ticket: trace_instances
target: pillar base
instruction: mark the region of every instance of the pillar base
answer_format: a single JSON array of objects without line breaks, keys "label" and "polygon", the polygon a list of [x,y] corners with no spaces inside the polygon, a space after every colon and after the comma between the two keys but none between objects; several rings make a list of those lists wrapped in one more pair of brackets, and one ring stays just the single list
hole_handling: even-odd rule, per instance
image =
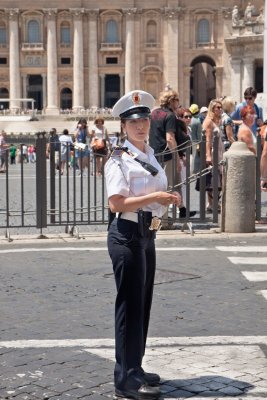
[{"label": "pillar base", "polygon": [[78,113],[78,114],[82,112],[84,109],[84,107],[80,106],[73,106],[72,109],[73,113]]},{"label": "pillar base", "polygon": [[59,109],[56,107],[48,107],[47,109],[46,107],[45,114],[48,115],[59,115],[60,113],[59,114]]}]

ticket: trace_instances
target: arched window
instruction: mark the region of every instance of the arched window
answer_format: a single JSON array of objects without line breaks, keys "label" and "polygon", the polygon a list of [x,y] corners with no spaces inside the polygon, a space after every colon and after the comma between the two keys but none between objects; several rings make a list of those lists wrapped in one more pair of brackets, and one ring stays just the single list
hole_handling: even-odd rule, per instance
[{"label": "arched window", "polygon": [[71,40],[70,33],[70,27],[69,23],[65,22],[63,22],[60,27],[60,42],[63,44],[70,44]]},{"label": "arched window", "polygon": [[28,42],[31,43],[39,43],[41,42],[40,33],[40,29],[39,22],[36,20],[30,20],[28,23]]},{"label": "arched window", "polygon": [[206,19],[200,19],[198,23],[198,29],[197,42],[200,43],[206,43],[210,42],[210,34],[209,21]]},{"label": "arched window", "polygon": [[156,43],[157,39],[157,26],[155,21],[151,20],[152,21],[148,21],[147,26],[147,42],[150,43]]},{"label": "arched window", "polygon": [[0,24],[0,44],[6,44],[7,42],[7,35],[6,26],[4,24]]},{"label": "arched window", "polygon": [[109,43],[115,43],[119,42],[118,33],[118,27],[117,22],[113,20],[108,20],[106,24],[106,42]]},{"label": "arched window", "polygon": [[61,91],[60,96],[60,100],[61,108],[62,110],[71,109],[72,107],[72,93],[71,89],[67,88],[63,88]]}]

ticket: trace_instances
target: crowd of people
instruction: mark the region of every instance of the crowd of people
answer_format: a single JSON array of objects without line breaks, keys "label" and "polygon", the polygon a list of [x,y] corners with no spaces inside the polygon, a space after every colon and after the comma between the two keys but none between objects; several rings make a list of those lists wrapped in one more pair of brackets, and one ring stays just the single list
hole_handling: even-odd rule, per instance
[{"label": "crowd of people", "polygon": [[[200,170],[200,159],[199,146],[204,132],[206,139],[206,166],[214,167],[213,162],[213,150],[214,136],[218,136],[218,164],[222,161],[224,152],[228,150],[234,141],[243,141],[252,153],[256,155],[257,134],[261,135],[263,149],[266,138],[267,121],[263,121],[263,109],[256,104],[257,92],[254,88],[248,87],[244,92],[244,100],[238,105],[233,98],[228,96],[212,99],[207,106],[200,107],[196,104],[192,104],[188,107],[181,106],[178,92],[169,88],[161,93],[159,97],[159,107],[152,110],[149,143],[155,152],[157,159],[161,161],[167,174],[169,188],[173,188],[185,178],[185,148],[191,145],[191,172],[197,174]],[[213,177],[211,171],[206,177],[207,204],[206,211],[213,212]],[[184,205],[185,194],[179,189],[181,195],[180,218],[194,215],[194,210],[187,214]],[[219,181],[218,180],[219,198],[221,194],[222,166],[217,165]],[[172,229],[167,218],[168,212],[163,219],[163,229]],[[179,158],[174,155],[178,152]],[[172,168],[175,161],[176,167]],[[266,184],[267,182],[267,170],[266,172]],[[218,210],[220,213],[220,201]]]},{"label": "crowd of people", "polygon": [[7,162],[11,165],[22,163],[36,163],[36,148],[34,144],[27,145],[25,144],[18,144],[10,143],[12,144],[7,143],[7,134],[3,129],[0,134],[0,156],[1,158],[0,173],[6,173],[6,164]]},{"label": "crowd of people", "polygon": [[91,129],[89,129],[87,120],[85,118],[81,118],[78,122],[76,128],[72,134],[69,133],[68,129],[64,129],[61,135],[58,134],[55,128],[51,129],[46,151],[48,159],[50,156],[51,145],[53,145],[55,152],[55,163],[61,174],[64,174],[66,163],[68,164],[68,167],[75,167],[79,174],[85,176],[89,161],[95,159],[96,169],[90,173],[93,175],[101,176],[106,162],[111,149],[111,140],[106,127],[104,118],[101,116],[97,116]]}]

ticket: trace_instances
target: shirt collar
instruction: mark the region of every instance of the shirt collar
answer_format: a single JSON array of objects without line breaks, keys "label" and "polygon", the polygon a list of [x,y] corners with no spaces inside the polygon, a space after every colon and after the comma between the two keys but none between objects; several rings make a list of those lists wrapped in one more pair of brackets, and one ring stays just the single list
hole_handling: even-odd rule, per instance
[{"label": "shirt collar", "polygon": [[140,159],[144,158],[149,157],[154,154],[154,150],[148,145],[145,142],[145,153],[144,153],[137,148],[130,142],[127,140],[125,140],[124,145],[126,147],[131,151],[134,153],[138,154],[137,155]]}]

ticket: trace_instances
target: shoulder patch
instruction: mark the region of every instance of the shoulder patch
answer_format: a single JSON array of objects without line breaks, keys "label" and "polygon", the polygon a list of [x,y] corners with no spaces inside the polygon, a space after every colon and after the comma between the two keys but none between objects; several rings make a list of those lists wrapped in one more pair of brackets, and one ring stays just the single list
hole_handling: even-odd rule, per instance
[{"label": "shoulder patch", "polygon": [[124,152],[124,150],[120,148],[120,149],[115,148],[112,152],[111,155],[111,157],[121,157]]}]

